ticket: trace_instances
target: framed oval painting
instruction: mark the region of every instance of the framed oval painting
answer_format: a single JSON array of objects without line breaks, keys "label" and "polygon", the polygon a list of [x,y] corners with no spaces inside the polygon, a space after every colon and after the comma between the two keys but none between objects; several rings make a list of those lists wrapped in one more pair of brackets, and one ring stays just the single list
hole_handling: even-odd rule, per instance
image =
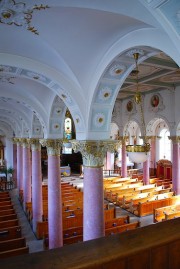
[{"label": "framed oval painting", "polygon": [[130,102],[129,100],[126,106],[128,112],[131,112],[133,108],[133,103],[130,99]]},{"label": "framed oval painting", "polygon": [[157,95],[153,95],[151,99],[151,106],[153,107],[157,107],[159,104],[159,96]]}]

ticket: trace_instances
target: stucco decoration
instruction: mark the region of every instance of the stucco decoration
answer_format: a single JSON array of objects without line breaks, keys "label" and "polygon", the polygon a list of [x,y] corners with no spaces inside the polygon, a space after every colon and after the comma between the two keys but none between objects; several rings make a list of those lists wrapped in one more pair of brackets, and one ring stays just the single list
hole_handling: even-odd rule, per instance
[{"label": "stucco decoration", "polygon": [[119,146],[119,141],[111,140],[102,140],[104,141],[98,140],[99,141],[91,140],[83,141],[71,140],[72,144],[72,147],[75,152],[81,152],[83,159],[83,164],[84,166],[93,167],[102,167],[104,164],[104,158],[108,151],[109,152],[114,152]]},{"label": "stucco decoration", "polygon": [[32,4],[32,2],[28,0],[29,4],[22,2],[18,2],[14,0],[1,0],[0,3],[0,23],[10,25],[20,26],[25,28],[29,31],[37,35],[39,34],[37,29],[33,26],[32,27],[31,22],[34,10],[39,11],[39,10],[43,10],[49,8],[49,6],[40,4],[41,5]]},{"label": "stucco decoration", "polygon": [[32,137],[41,137],[43,135],[42,132],[42,126],[37,116],[34,114],[33,117],[33,122],[32,133]]},{"label": "stucco decoration", "polygon": [[105,115],[102,113],[97,113],[94,117],[93,121],[95,126],[98,128],[102,127],[105,123]]},{"label": "stucco decoration", "polygon": [[[40,80],[38,81],[46,84],[49,83],[48,79],[44,76],[40,74],[34,72],[28,71],[27,70],[26,74],[28,77],[34,80]],[[25,74],[25,69],[24,72]]]},{"label": "stucco decoration", "polygon": [[[21,77],[22,76],[35,81],[38,83],[44,84],[47,87],[53,91],[58,92],[58,99],[60,99],[56,102],[55,100],[56,105],[59,102],[63,102],[68,107],[71,112],[73,119],[75,119],[75,115],[79,115],[76,120],[78,121],[74,120],[76,127],[76,132],[82,132],[85,128],[84,122],[81,115],[80,111],[78,107],[70,95],[65,91],[64,91],[58,83],[45,76],[38,73],[32,72],[31,70],[19,68],[12,66],[0,65],[0,77],[2,71],[3,76],[13,77],[15,79],[12,81],[14,84],[16,76],[17,77]],[[37,114],[38,117],[41,122],[41,125],[45,126],[41,116],[30,106],[24,102],[25,103],[18,101],[21,105],[21,103],[30,109],[33,113]],[[8,101],[6,99],[8,98],[4,98],[4,102]],[[58,112],[60,113],[59,109],[56,110],[57,114]],[[57,116],[60,115],[58,113]]]},{"label": "stucco decoration", "polygon": [[100,90],[100,91],[98,95],[98,97],[101,101],[105,101],[109,100],[112,94],[112,89],[110,87],[106,86],[104,87]]},{"label": "stucco decoration", "polygon": [[0,72],[15,72],[16,68],[14,68],[10,66],[0,65]]},{"label": "stucco decoration", "polygon": [[125,71],[126,67],[127,66],[118,63],[116,64],[114,64],[111,68],[110,66],[109,73],[112,77],[116,77],[115,78],[120,76]]}]

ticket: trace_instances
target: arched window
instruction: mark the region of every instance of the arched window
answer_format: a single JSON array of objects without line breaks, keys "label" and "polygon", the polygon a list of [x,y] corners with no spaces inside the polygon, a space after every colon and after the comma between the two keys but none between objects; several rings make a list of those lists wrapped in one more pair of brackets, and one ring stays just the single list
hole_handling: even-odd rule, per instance
[{"label": "arched window", "polygon": [[162,159],[166,159],[171,161],[171,142],[168,138],[169,135],[170,137],[170,131],[165,128],[161,130],[159,135],[160,135],[161,138],[159,142],[159,158]]},{"label": "arched window", "polygon": [[72,138],[72,122],[71,117],[70,119],[69,117],[65,119],[64,130],[65,130],[64,137],[68,139],[68,140]]}]

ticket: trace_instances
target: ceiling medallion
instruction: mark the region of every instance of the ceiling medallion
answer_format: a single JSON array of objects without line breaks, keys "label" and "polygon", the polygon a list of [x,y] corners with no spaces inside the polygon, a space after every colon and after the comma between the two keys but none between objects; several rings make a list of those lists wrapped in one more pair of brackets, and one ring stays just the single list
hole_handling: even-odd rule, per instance
[{"label": "ceiling medallion", "polygon": [[105,117],[103,113],[97,113],[94,118],[94,122],[96,127],[102,127],[103,126],[105,121]]},{"label": "ceiling medallion", "polygon": [[111,88],[106,86],[107,87],[104,87],[100,90],[99,95],[99,99],[104,101],[109,99],[111,97],[112,93],[112,89]]},{"label": "ceiling medallion", "polygon": [[125,54],[131,58],[134,58],[134,54],[137,53],[141,56],[144,55],[144,51],[141,49],[133,49],[129,51]]},{"label": "ceiling medallion", "polygon": [[34,10],[43,10],[49,8],[49,6],[47,5],[39,5],[27,6],[26,3],[21,2],[17,2],[13,0],[0,0],[0,23],[6,24],[9,25],[23,26],[27,28],[27,30],[28,30],[37,35],[39,34],[38,32],[31,24],[32,17]]},{"label": "ceiling medallion", "polygon": [[125,66],[120,64],[115,64],[115,65],[111,67],[109,71],[110,75],[116,77],[114,76],[118,76],[124,72],[125,68]]}]

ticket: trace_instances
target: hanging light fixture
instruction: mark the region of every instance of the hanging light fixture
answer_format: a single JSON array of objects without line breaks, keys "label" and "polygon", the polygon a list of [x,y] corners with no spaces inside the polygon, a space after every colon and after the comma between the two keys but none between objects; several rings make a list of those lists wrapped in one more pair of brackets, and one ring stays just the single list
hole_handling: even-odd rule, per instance
[{"label": "hanging light fixture", "polygon": [[129,158],[134,162],[137,163],[141,163],[146,161],[149,155],[150,148],[150,144],[148,143],[148,139],[146,135],[146,130],[144,118],[142,103],[142,96],[139,90],[138,74],[139,72],[138,67],[138,63],[139,53],[135,53],[133,54],[135,61],[136,65],[136,69],[134,73],[136,74],[136,81],[137,85],[136,86],[136,92],[134,98],[135,103],[139,106],[141,122],[143,134],[143,144],[141,145],[128,145],[126,146],[126,150],[128,153]]}]

